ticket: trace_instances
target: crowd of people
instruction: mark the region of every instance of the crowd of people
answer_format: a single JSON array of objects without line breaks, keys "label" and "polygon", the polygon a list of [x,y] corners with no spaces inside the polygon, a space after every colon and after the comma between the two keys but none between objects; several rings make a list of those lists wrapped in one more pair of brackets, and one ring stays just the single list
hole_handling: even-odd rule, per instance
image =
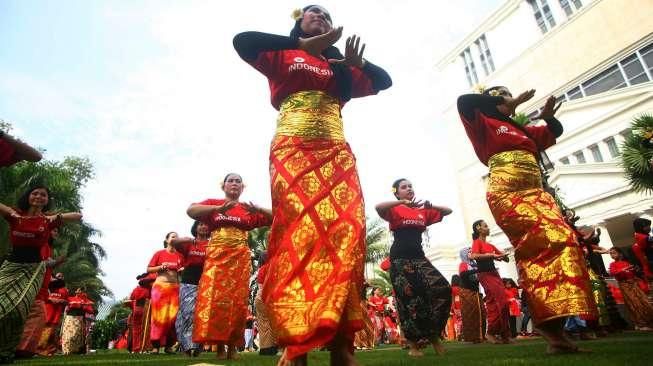
[{"label": "crowd of people", "polygon": [[[608,273],[616,278],[631,321],[641,330],[652,330],[653,309],[647,299],[651,252],[650,221],[642,218],[635,220],[635,244],[632,249],[638,262],[628,262],[620,248],[600,248],[596,229],[577,226],[574,211],[563,211],[543,179],[541,154],[563,134],[563,126],[554,116],[558,108],[554,96],[548,99],[538,118],[542,123],[521,126],[511,118],[518,106],[534,97],[535,89],[515,96],[503,85],[458,97],[460,118],[479,160],[489,168],[487,201],[495,221],[514,247],[505,252],[488,242],[491,227],[482,219],[473,223],[471,245],[460,252],[459,275],[450,283],[427,258],[421,245],[424,231],[453,212],[450,208],[417,198],[411,181],[402,177],[391,184],[393,199],[375,205],[378,215],[388,223],[394,239],[383,267],[388,271],[393,292],[391,301],[377,288],[367,292],[364,278],[365,236],[365,208],[354,155],[344,136],[341,110],[350,99],[373,95],[393,85],[388,73],[363,57],[365,46],[357,35],[347,38],[344,55],[333,45],[342,36],[342,27],[333,28],[330,12],[314,4],[297,11],[289,37],[252,31],[237,34],[232,42],[239,56],[268,79],[272,106],[280,112],[270,150],[271,210],[239,199],[246,185],[238,173],[228,173],[221,183],[224,198],[210,198],[190,204],[185,214],[194,220],[190,237],[179,237],[175,231],[165,234],[162,249],[154,253],[125,305],[131,309],[126,343],[131,352],[175,353],[179,350],[191,357],[209,349],[222,359],[237,359],[240,349],[253,350],[256,336],[261,355],[281,355],[278,365],[306,365],[309,350],[327,348],[333,365],[357,365],[353,348],[365,349],[384,343],[405,344],[410,357],[424,357],[423,348],[430,345],[438,356],[446,352],[442,338],[472,342],[511,343],[517,335],[517,318],[523,335],[535,332],[546,341],[548,354],[582,352],[567,334],[574,329],[598,335],[624,328],[603,268],[598,268],[598,253],[608,252],[614,260]],[[12,207],[0,204],[0,213],[9,224],[12,251],[0,269],[0,358],[10,362],[16,354],[53,354],[60,344],[63,353],[85,353],[93,304],[80,288],[70,297],[60,275],[50,276],[58,261],[50,257],[51,239],[65,222],[81,220],[81,213],[51,213],[48,187],[32,186]],[[270,227],[269,244],[256,277],[259,286],[254,307],[248,306],[252,265],[247,233],[259,227]],[[7,135],[3,135],[0,158],[7,163],[41,158]],[[518,281],[501,277],[494,263],[511,259],[516,263]]]}]

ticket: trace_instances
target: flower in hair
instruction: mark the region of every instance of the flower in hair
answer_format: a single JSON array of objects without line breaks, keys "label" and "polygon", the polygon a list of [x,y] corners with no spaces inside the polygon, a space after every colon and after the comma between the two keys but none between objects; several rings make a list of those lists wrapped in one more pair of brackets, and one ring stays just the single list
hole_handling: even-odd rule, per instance
[{"label": "flower in hair", "polygon": [[302,18],[303,16],[303,11],[300,9],[295,9],[291,14],[291,18],[296,21]]},{"label": "flower in hair", "polygon": [[395,193],[396,195],[397,189],[396,187],[392,187],[391,191],[394,195]]},{"label": "flower in hair", "polygon": [[476,84],[473,88],[477,93],[481,94],[487,89],[485,85],[478,83],[480,84]]},{"label": "flower in hair", "polygon": [[491,90],[489,93],[490,96],[499,96],[499,91],[495,89],[496,90]]}]

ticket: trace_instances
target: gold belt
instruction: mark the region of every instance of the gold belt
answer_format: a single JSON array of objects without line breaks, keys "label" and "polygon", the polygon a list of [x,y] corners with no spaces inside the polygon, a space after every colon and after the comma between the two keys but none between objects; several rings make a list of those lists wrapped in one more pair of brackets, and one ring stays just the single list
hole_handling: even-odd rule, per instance
[{"label": "gold belt", "polygon": [[211,234],[211,239],[208,246],[238,246],[243,245],[247,246],[248,233],[244,230],[238,228],[232,227],[222,227],[214,230]]},{"label": "gold belt", "polygon": [[517,165],[524,169],[532,170],[539,173],[539,166],[533,153],[523,150],[512,150],[510,151],[506,151],[495,154],[490,157],[488,162],[488,166],[491,172],[495,168],[511,165]]},{"label": "gold belt", "polygon": [[281,103],[279,116],[277,122],[276,136],[288,136],[314,138],[320,138],[345,141],[342,120],[340,112],[340,105],[337,99],[321,91],[302,91],[290,95]]}]

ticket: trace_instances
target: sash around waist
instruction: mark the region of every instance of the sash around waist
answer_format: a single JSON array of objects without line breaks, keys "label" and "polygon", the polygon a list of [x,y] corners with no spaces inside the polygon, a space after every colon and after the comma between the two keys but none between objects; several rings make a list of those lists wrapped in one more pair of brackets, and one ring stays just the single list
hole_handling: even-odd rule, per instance
[{"label": "sash around waist", "polygon": [[211,239],[208,244],[207,247],[216,246],[247,246],[248,232],[242,229],[234,227],[221,227],[214,230],[211,234]]},{"label": "sash around waist", "polygon": [[277,121],[276,136],[287,136],[336,140],[345,141],[344,135],[343,124],[340,111],[340,105],[337,99],[322,91],[301,91],[290,95],[281,103],[279,115]]}]

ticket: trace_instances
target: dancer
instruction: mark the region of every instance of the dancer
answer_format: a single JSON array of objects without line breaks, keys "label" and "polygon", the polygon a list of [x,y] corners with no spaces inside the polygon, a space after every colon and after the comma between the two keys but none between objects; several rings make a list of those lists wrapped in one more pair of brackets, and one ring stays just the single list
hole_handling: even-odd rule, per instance
[{"label": "dancer", "polygon": [[174,326],[179,308],[179,288],[178,269],[180,271],[183,258],[175,249],[171,242],[178,236],[176,232],[169,232],[165,237],[163,244],[165,249],[160,250],[155,253],[148,264],[147,273],[158,273],[151,290],[151,323],[150,336],[153,349],[152,353],[159,353],[159,347],[164,346],[164,352],[170,354],[174,353],[172,346],[175,342],[176,338]]},{"label": "dancer", "polygon": [[16,210],[0,203],[0,215],[9,223],[9,241],[13,251],[0,267],[0,328],[0,363],[13,361],[15,349],[20,340],[26,320],[44,279],[46,263],[43,253],[49,253],[49,241],[53,229],[68,221],[79,221],[83,216],[79,213],[67,213],[51,214],[51,197],[49,189],[42,185],[34,185],[19,198]]},{"label": "dancer", "polygon": [[509,324],[510,326],[511,338],[517,338],[517,318],[521,313],[520,305],[519,300],[519,290],[516,283],[510,278],[504,278],[503,283],[505,288],[505,292],[509,305]]},{"label": "dancer", "polygon": [[179,293],[179,300],[180,306],[175,325],[176,332],[181,346],[181,350],[186,353],[189,357],[195,357],[199,355],[201,349],[200,345],[192,341],[194,315],[196,306],[197,294],[197,286],[204,267],[207,246],[210,233],[209,226],[205,223],[196,220],[191,228],[191,233],[194,238],[177,238],[172,240],[172,244],[176,249],[184,258],[183,270],[181,273],[181,277]]},{"label": "dancer", "polygon": [[[218,358],[237,359],[237,349],[244,346],[244,331],[248,314],[247,303],[249,292],[249,281],[251,273],[251,252],[248,246],[248,231],[256,228],[270,225],[272,216],[270,210],[259,207],[251,203],[238,202],[245,186],[240,175],[233,173],[228,173],[222,183],[225,199],[209,199],[191,205],[186,212],[189,216],[206,224],[212,235],[206,249],[204,269],[199,280],[192,338],[193,342],[207,344],[218,344]],[[225,356],[224,350],[225,344],[228,348]]]},{"label": "dancer", "polygon": [[460,293],[461,283],[461,277],[457,274],[452,275],[450,283],[452,291],[452,302],[450,316],[450,320],[451,324],[452,332],[449,331],[450,325],[447,323],[447,335],[450,340],[459,340],[462,338],[462,334],[461,301]]},{"label": "dancer", "polygon": [[69,292],[66,287],[63,273],[57,272],[48,285],[49,295],[46,304],[46,323],[39,344],[38,354],[45,356],[53,356],[57,351],[60,336],[58,334],[60,327],[63,313],[67,304],[67,300],[69,296]]},{"label": "dancer", "polygon": [[75,354],[85,354],[87,351],[87,322],[85,315],[93,312],[93,303],[88,297],[82,288],[76,288],[74,296],[68,298],[68,304],[62,327],[62,351],[64,355]]},{"label": "dancer", "polygon": [[255,306],[259,335],[259,354],[263,356],[275,356],[278,351],[276,336],[270,320],[269,310],[262,298],[262,289],[268,271],[267,252],[262,252],[259,257],[259,262],[260,266],[257,275],[257,280],[258,288],[255,299]]},{"label": "dancer", "polygon": [[443,217],[453,212],[449,208],[436,206],[427,201],[416,200],[411,181],[402,178],[395,181],[392,186],[396,200],[377,204],[376,210],[380,217],[389,222],[390,229],[394,235],[394,240],[390,250],[390,276],[394,291],[402,330],[410,348],[408,354],[414,357],[420,357],[424,354],[418,349],[417,342],[423,339],[429,340],[437,354],[442,354],[446,351],[440,342],[440,337],[448,319],[452,300],[450,286],[447,281],[426,257],[422,248],[422,234],[428,226],[441,221]]},{"label": "dancer", "polygon": [[460,284],[459,293],[461,305],[462,331],[462,337],[465,342],[480,343],[484,341],[485,327],[485,307],[483,304],[483,300],[479,291],[479,282],[477,276],[476,262],[470,259],[471,247],[466,247],[461,250],[459,254],[462,262],[459,265]]},{"label": "dancer", "polygon": [[385,324],[384,320],[386,305],[388,305],[388,301],[387,297],[383,296],[380,288],[376,287],[372,289],[372,295],[369,297],[367,305],[371,312],[374,326],[375,330],[375,344],[378,345],[383,344],[386,339],[385,332]]},{"label": "dancer", "polygon": [[0,131],[0,167],[5,167],[10,166],[21,161],[37,162],[42,159],[42,154],[36,149],[16,138],[1,130]]},{"label": "dancer", "polygon": [[651,221],[645,218],[636,218],[633,223],[635,243],[631,247],[633,253],[637,259],[644,273],[644,276],[648,279],[653,279],[653,272],[650,267],[650,262],[653,258],[648,258],[646,254],[649,249],[653,246],[653,236],[650,235],[651,231]]},{"label": "dancer", "polygon": [[538,118],[546,121],[545,125],[520,127],[511,118],[519,105],[531,99],[535,93],[533,89],[514,97],[506,87],[494,87],[486,90],[482,95],[474,94],[464,95],[458,98],[458,108],[463,125],[480,161],[490,167],[487,200],[495,220],[514,246],[518,271],[529,300],[529,307],[534,323],[547,342],[549,353],[577,352],[578,348],[565,337],[563,328],[566,317],[578,314],[589,314],[595,311],[591,297],[587,271],[581,250],[577,244],[574,232],[565,222],[553,197],[543,189],[541,172],[538,163],[539,152],[553,145],[564,129],[554,115],[558,108],[555,97],[549,97]]},{"label": "dancer", "polygon": [[144,327],[146,321],[146,317],[149,318],[149,301],[152,284],[155,280],[155,275],[144,273],[136,277],[138,281],[138,286],[132,290],[129,298],[126,302],[131,309],[131,313],[128,319],[129,329],[129,342],[128,349],[133,353],[140,353],[145,351],[147,347],[145,347],[146,341],[150,338]]},{"label": "dancer", "polygon": [[473,243],[471,249],[470,259],[475,260],[477,264],[478,271],[477,275],[480,283],[483,287],[485,294],[485,302],[487,310],[487,331],[486,338],[491,343],[511,343],[511,332],[509,320],[510,315],[508,299],[505,292],[505,287],[501,278],[494,264],[494,260],[507,260],[507,255],[485,240],[490,233],[490,230],[486,222],[482,220],[478,220],[472,224],[472,232]]},{"label": "dancer", "polygon": [[634,266],[625,260],[622,249],[614,247],[609,250],[610,257],[614,260],[609,267],[609,271],[617,280],[629,315],[634,325],[636,330],[653,331],[653,306],[649,302],[645,292],[640,287],[638,283],[645,279],[638,279],[635,274]]},{"label": "dancer", "polygon": [[360,307],[360,286],[363,281],[365,227],[364,206],[354,156],[344,137],[340,110],[350,99],[374,94],[391,86],[391,79],[385,71],[363,58],[364,45],[360,47],[360,37],[353,36],[346,41],[344,58],[333,44],[341,37],[343,27],[333,28],[331,16],[322,6],[310,5],[297,12],[296,20],[289,37],[253,32],[240,33],[233,40],[239,56],[265,75],[270,85],[272,106],[280,112],[270,154],[271,189],[274,218],[270,236],[270,267],[277,269],[277,276],[269,276],[265,283],[263,295],[278,333],[279,345],[286,347],[281,363],[306,364],[306,352],[330,343],[332,362],[343,365],[355,364],[351,345],[356,331],[362,328],[364,312]]}]

